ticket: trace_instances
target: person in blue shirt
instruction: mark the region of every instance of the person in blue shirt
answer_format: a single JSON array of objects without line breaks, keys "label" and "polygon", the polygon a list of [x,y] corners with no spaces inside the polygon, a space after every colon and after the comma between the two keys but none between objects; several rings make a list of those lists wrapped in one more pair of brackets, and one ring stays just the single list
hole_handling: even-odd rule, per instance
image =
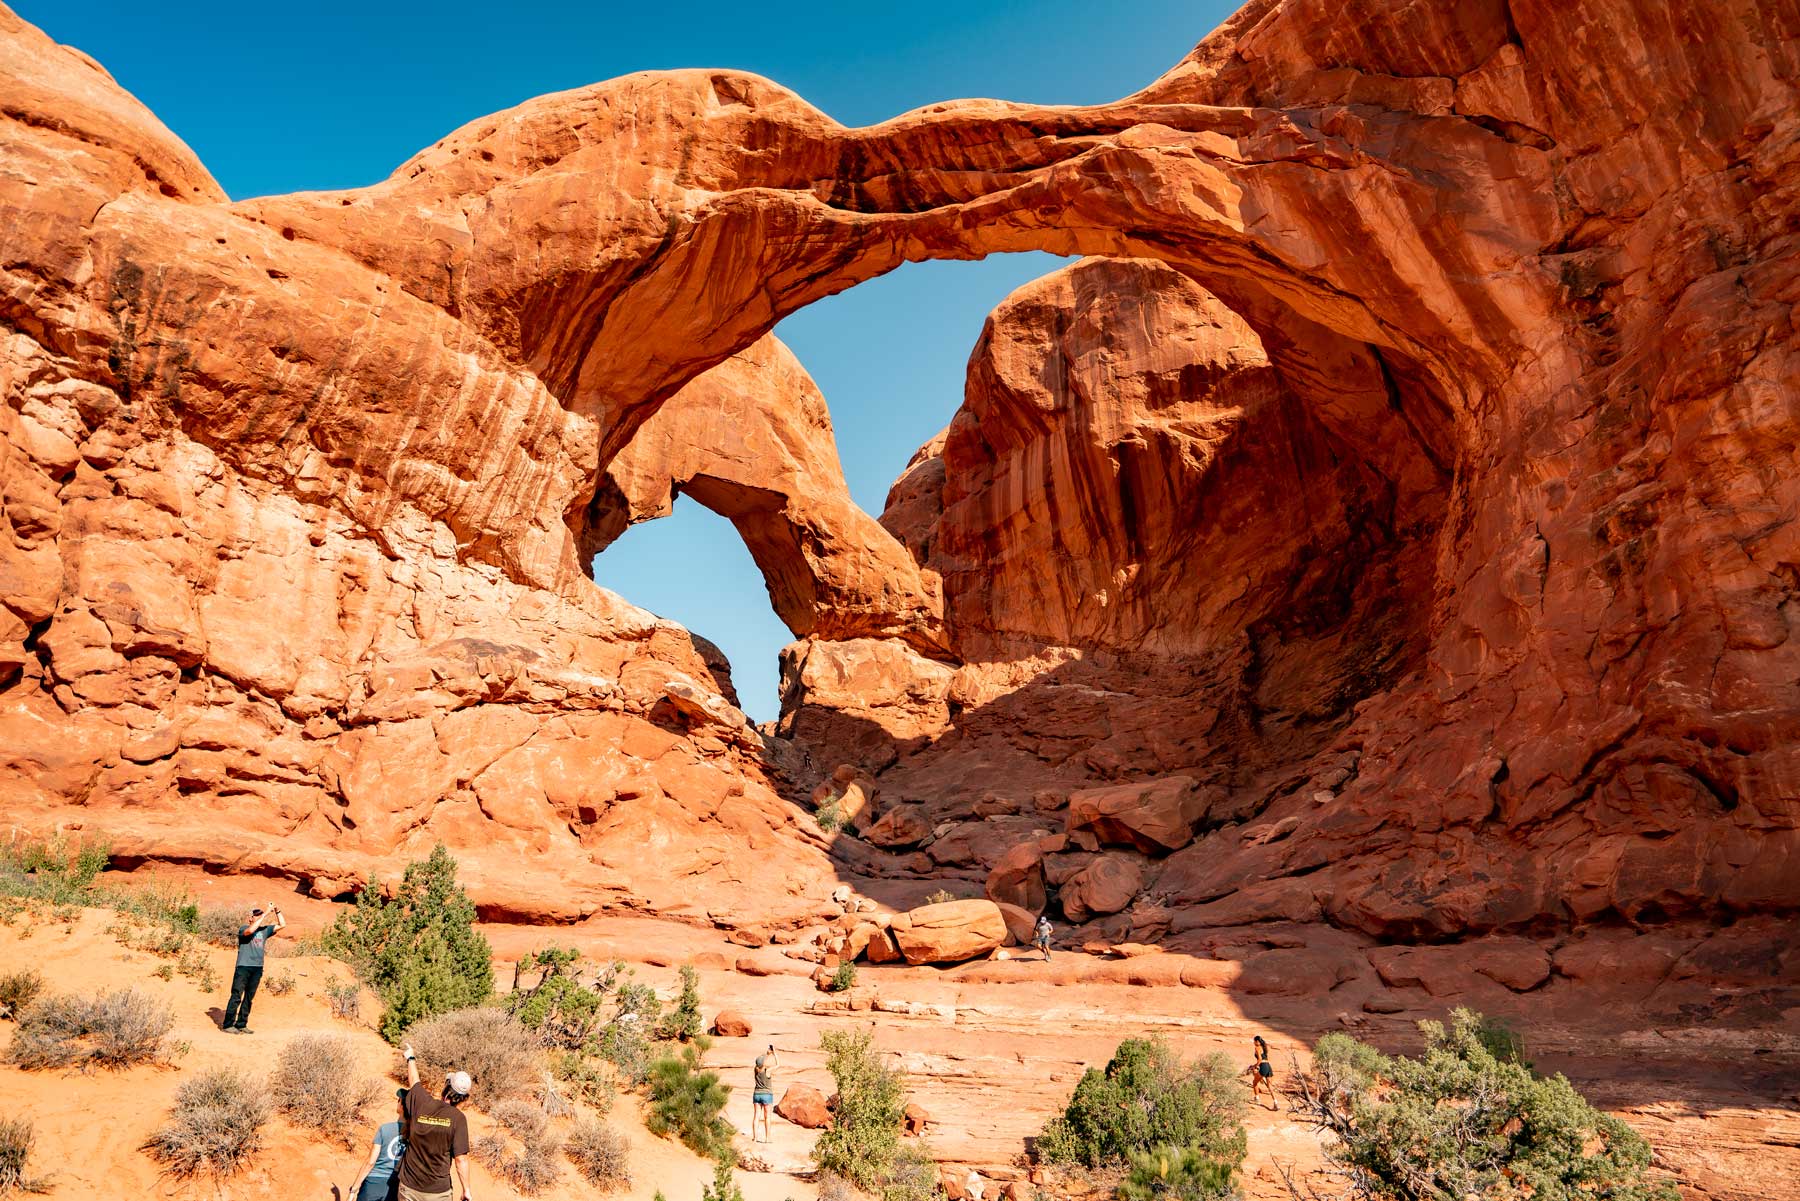
[{"label": "person in blue shirt", "polygon": [[382,1124],[375,1133],[369,1158],[347,1196],[354,1201],[394,1201],[398,1194],[398,1165],[406,1146],[402,1134],[402,1122],[407,1088],[397,1090],[398,1114],[396,1120]]}]

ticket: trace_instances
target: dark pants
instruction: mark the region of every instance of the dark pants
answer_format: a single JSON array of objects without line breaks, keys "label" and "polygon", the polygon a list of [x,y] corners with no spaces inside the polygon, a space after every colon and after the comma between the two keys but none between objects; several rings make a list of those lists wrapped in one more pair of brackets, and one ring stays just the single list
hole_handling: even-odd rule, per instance
[{"label": "dark pants", "polygon": [[222,1025],[223,1029],[244,1029],[248,1020],[253,999],[263,974],[263,967],[238,965],[234,973],[230,997]]}]

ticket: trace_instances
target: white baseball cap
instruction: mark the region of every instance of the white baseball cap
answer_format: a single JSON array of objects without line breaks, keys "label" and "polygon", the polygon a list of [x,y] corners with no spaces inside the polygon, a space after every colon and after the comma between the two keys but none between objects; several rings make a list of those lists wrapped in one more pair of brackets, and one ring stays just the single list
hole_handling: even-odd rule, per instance
[{"label": "white baseball cap", "polygon": [[472,1081],[468,1073],[460,1071],[447,1073],[446,1080],[446,1085],[451,1091],[466,1096],[472,1092]]}]

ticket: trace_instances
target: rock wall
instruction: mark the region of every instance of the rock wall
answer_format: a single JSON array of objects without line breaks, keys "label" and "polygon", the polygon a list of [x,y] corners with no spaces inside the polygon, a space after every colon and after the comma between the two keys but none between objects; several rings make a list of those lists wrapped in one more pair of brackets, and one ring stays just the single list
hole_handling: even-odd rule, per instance
[{"label": "rock wall", "polygon": [[[753,539],[830,530],[817,548],[763,554],[795,629],[783,730],[815,755],[881,771],[885,788],[983,819],[895,869],[985,868],[1084,787],[1184,774],[1207,793],[1202,846],[1137,868],[1148,892],[1197,922],[1312,915],[1381,935],[1433,938],[1554,922],[1791,912],[1800,900],[1795,403],[1798,17],[1785,2],[1256,0],[1144,93],[1086,109],[959,101],[847,130],[767,80],[721,71],[646,73],[532,101],[454,132],[372,188],[226,204],[193,156],[88,61],[1,14],[5,523],[0,559],[0,762],[10,815],[117,829],[131,852],[311,878],[324,890],[440,833],[469,850],[484,904],[555,917],[613,902],[672,908],[733,901],[749,844],[812,906],[831,871],[816,830],[777,795],[812,782],[790,743],[748,730],[695,642],[590,586],[584,556],[617,531],[625,479],[702,480],[695,462],[633,476],[628,449],[685,387],[758,343],[784,313],[909,260],[1031,248],[1163,263],[1143,292],[1024,296],[988,339],[968,421],[912,474],[889,518],[921,557],[910,567],[851,514],[783,501],[780,521],[751,516],[741,485],[712,491]],[[1168,378],[1167,346],[1115,331],[1131,311],[1182,332],[1194,370]],[[675,887],[630,872],[645,838],[682,862]],[[1232,566],[1244,588],[1187,585],[1194,559]],[[548,888],[512,870],[524,849],[556,865]],[[933,628],[932,573],[944,572],[944,638]],[[1069,390],[1094,377],[1123,389],[1112,401]],[[978,555],[1032,589],[987,585]],[[1056,536],[1084,562],[1042,569]],[[1319,502],[1302,512],[1262,502],[1287,490]],[[849,867],[888,870],[879,854],[847,847]],[[1060,343],[1040,322],[1088,314]]]}]

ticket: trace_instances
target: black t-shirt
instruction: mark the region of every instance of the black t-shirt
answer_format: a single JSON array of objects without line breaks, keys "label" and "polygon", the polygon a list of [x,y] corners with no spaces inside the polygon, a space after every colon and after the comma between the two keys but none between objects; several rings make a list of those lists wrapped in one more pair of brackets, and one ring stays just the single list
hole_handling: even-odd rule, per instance
[{"label": "black t-shirt", "polygon": [[400,1165],[399,1179],[402,1184],[418,1192],[439,1193],[449,1191],[452,1186],[452,1159],[469,1154],[470,1144],[466,1117],[456,1107],[428,1094],[423,1087],[414,1087],[408,1092],[404,1107],[404,1134],[406,1149]]}]

